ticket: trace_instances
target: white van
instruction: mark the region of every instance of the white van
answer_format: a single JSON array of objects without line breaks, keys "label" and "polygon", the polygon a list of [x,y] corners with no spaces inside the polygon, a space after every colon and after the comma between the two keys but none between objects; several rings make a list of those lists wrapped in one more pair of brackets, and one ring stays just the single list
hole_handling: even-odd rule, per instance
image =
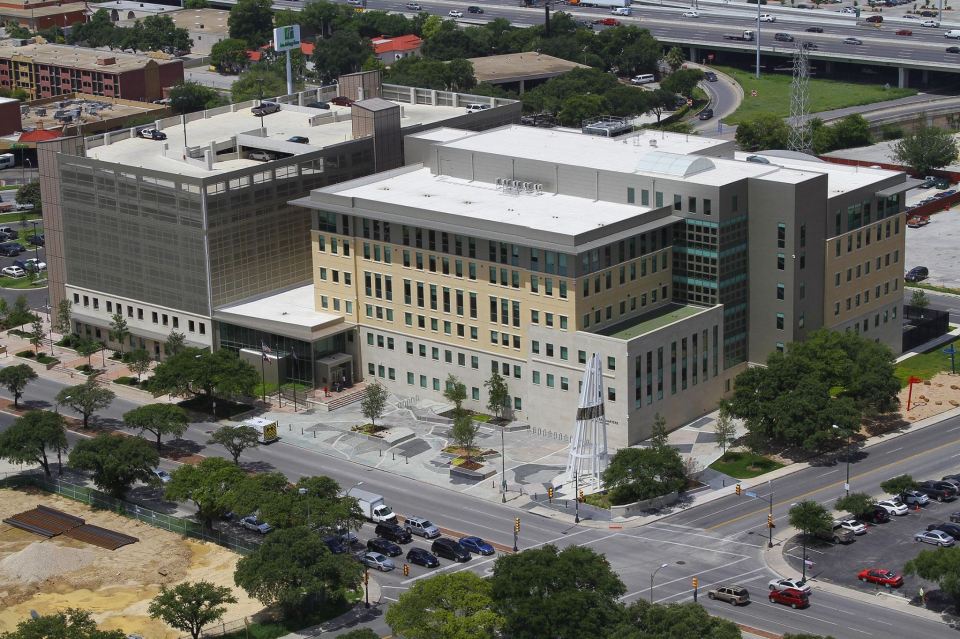
[{"label": "white van", "polygon": [[10,153],[0,154],[0,169],[14,167],[16,162],[15,155]]},{"label": "white van", "polygon": [[640,85],[655,82],[655,76],[652,74],[641,74],[631,78],[630,83],[636,85]]},{"label": "white van", "polygon": [[629,7],[619,7],[614,9],[611,13],[611,15],[628,16],[632,15],[632,9]]},{"label": "white van", "polygon": [[947,38],[960,39],[960,30],[948,30],[943,36]]}]

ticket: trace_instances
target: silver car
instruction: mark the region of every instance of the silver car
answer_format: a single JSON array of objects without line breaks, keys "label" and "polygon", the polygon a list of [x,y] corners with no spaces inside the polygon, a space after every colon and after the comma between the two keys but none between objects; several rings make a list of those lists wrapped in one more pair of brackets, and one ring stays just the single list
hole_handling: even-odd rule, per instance
[{"label": "silver car", "polygon": [[361,562],[366,566],[385,572],[393,570],[395,566],[394,562],[389,558],[380,553],[374,552],[366,552],[361,558]]},{"label": "silver car", "polygon": [[942,547],[947,547],[954,546],[955,542],[954,538],[942,531],[938,530],[933,530],[929,531],[922,531],[914,536],[914,541],[933,544]]},{"label": "silver car", "polygon": [[406,520],[404,528],[410,533],[421,536],[429,539],[439,537],[441,533],[439,529],[427,519],[416,517],[411,517]]}]

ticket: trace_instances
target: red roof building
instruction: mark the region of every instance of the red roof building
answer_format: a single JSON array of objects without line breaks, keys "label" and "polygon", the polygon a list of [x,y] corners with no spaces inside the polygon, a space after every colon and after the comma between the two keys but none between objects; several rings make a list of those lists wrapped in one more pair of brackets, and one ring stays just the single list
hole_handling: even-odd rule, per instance
[{"label": "red roof building", "polygon": [[376,58],[387,65],[400,59],[411,56],[419,56],[421,47],[424,42],[418,36],[411,34],[394,37],[381,36],[372,39],[372,44]]}]

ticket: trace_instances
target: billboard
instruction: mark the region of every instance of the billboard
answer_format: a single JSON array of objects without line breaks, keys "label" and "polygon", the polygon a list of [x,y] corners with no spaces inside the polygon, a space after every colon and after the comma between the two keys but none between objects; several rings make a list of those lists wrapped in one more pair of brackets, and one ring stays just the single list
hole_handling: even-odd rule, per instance
[{"label": "billboard", "polygon": [[273,29],[273,34],[274,49],[277,53],[299,48],[301,42],[300,35],[300,25],[292,25]]}]

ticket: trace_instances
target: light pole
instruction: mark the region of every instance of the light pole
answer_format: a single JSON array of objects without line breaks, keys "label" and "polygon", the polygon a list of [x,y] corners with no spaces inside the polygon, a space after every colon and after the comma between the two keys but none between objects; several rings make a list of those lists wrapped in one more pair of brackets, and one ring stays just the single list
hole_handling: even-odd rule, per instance
[{"label": "light pole", "polygon": [[[37,260],[38,271],[39,273],[39,244],[35,244],[35,256]],[[32,224],[34,229],[34,239],[37,235],[37,222],[33,220]]]},{"label": "light pole", "polygon": [[770,480],[768,480],[768,487],[770,491],[769,496],[769,511],[768,534],[768,548],[773,548],[772,538],[773,522],[773,495],[772,484]]},{"label": "light pole", "polygon": [[652,605],[653,603],[653,597],[654,579],[657,573],[661,570],[670,564],[663,563],[652,573],[650,577],[650,581],[649,600]]},{"label": "light pole", "polygon": [[[805,580],[806,576],[806,569],[807,563],[806,548],[808,532],[805,530],[801,530],[802,546],[802,580]],[[791,510],[799,504],[793,502],[791,505]]]},{"label": "light pole", "polygon": [[578,524],[580,523],[579,512],[579,503],[580,503],[578,478],[579,474],[576,469],[574,474],[575,480],[575,523]]},{"label": "light pole", "polygon": [[[850,449],[852,433],[847,430],[847,443],[845,451],[846,469],[846,474],[845,491],[847,497],[850,493]],[[840,427],[833,423],[832,428],[839,431]]]},{"label": "light pole", "polygon": [[760,0],[757,0],[757,11],[756,34],[756,79],[760,79],[760,30],[761,4]]},{"label": "light pole", "polygon": [[369,567],[365,566],[364,571],[365,598],[365,608],[368,609],[370,608],[369,593]]},{"label": "light pole", "polygon": [[502,503],[506,503],[506,495],[507,485],[505,473],[505,424],[501,424],[501,444],[502,476],[501,487]]}]

